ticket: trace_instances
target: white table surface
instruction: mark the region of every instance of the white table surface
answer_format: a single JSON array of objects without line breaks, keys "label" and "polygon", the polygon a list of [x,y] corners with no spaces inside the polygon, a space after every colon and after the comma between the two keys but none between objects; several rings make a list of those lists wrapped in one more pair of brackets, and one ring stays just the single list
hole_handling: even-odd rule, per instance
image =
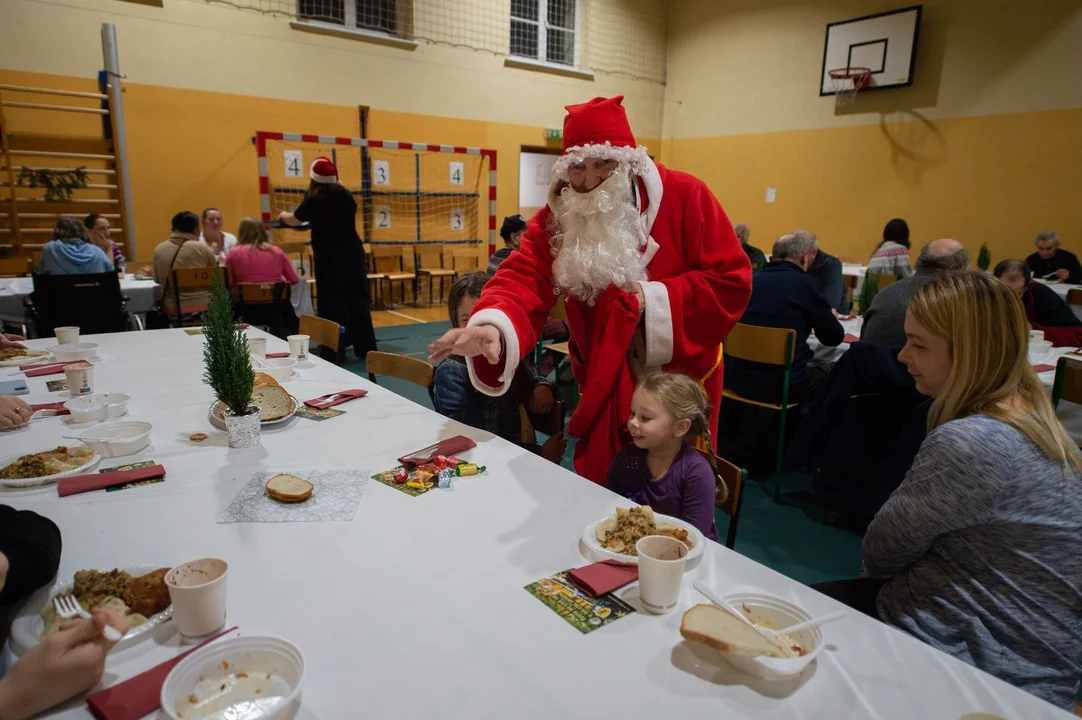
[{"label": "white table surface", "polygon": [[[200,382],[202,338],[174,330],[91,336],[101,347],[96,379],[100,390],[130,393],[132,418],[153,422],[152,448],[126,460],[153,459],[165,465],[169,478],[159,485],[58,499],[55,488],[0,492],[0,502],[40,512],[57,522],[65,536],[60,575],[68,578],[78,569],[144,564],[171,565],[200,557],[217,556],[230,562],[228,623],[289,638],[306,653],[307,672],[300,718],[347,718],[757,718],[838,720],[842,718],[959,718],[972,711],[1028,720],[1072,716],[858,613],[825,628],[828,651],[795,682],[769,683],[740,674],[712,651],[683,641],[679,634],[680,612],[661,617],[635,613],[584,637],[522,588],[546,575],[585,563],[577,543],[583,527],[615,507],[617,496],[501,439],[456,423],[319,359],[283,385],[301,400],[352,387],[368,388],[370,395],[342,406],[347,414],[320,423],[295,417],[287,426],[263,434],[261,447],[242,451],[227,449],[225,435],[206,422],[211,391]],[[370,480],[352,523],[216,524],[216,519],[254,472],[346,467],[373,472],[394,466],[395,457],[455,434],[467,434],[480,444],[466,456],[488,466],[488,474],[459,480],[452,491],[436,491],[414,498]],[[723,593],[747,585],[793,600],[815,615],[838,609],[838,603],[713,542],[685,580],[680,610],[703,601],[690,587],[699,578]],[[104,682],[111,685],[176,654],[178,641],[169,624],[156,637],[110,656]],[[55,446],[70,429],[63,418],[51,418],[0,438],[0,454]],[[43,388],[46,378],[30,378],[31,403],[58,399]],[[75,702],[50,717],[88,718],[84,703]],[[266,335],[269,352],[287,348],[285,342]],[[201,430],[211,438],[191,445],[188,435]],[[636,603],[634,584],[623,592]]]},{"label": "white table surface", "polygon": [[[0,320],[12,323],[22,323],[26,317],[22,299],[33,291],[33,277],[21,277],[19,278],[0,278]],[[153,279],[143,280],[135,279],[134,274],[126,274],[121,279],[120,284],[122,293],[129,298],[128,309],[131,313],[141,314],[151,310],[155,301],[155,295],[160,292],[159,286]]]}]

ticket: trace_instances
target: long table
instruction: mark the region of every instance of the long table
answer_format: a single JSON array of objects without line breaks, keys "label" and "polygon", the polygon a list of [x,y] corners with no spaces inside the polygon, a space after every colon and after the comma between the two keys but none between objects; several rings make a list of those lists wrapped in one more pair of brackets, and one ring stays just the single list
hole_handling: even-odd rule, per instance
[{"label": "long table", "polygon": [[[18,278],[0,278],[0,321],[21,325],[25,318],[24,298],[33,292],[33,280],[30,276]],[[121,277],[120,284],[122,293],[129,298],[128,311],[137,314],[144,314],[152,308],[156,299],[156,294],[160,294],[160,286],[152,279],[138,279],[130,273]]]},{"label": "long table", "polygon": [[[685,579],[679,612],[661,617],[637,613],[583,636],[522,589],[544,576],[586,563],[578,544],[583,528],[618,505],[617,496],[499,438],[454,422],[318,358],[283,386],[301,400],[358,386],[369,390],[369,396],[340,406],[347,414],[320,422],[296,418],[281,428],[263,433],[261,447],[234,451],[206,419],[212,393],[200,382],[202,338],[176,330],[89,336],[100,345],[97,388],[131,394],[131,418],[153,422],[152,447],[133,459],[156,459],[169,471],[165,483],[116,492],[58,498],[54,488],[0,492],[0,502],[46,514],[61,527],[65,538],[60,577],[68,578],[78,569],[151,564],[170,565],[202,557],[220,557],[230,562],[228,623],[290,639],[304,651],[308,668],[299,718],[708,718],[951,718],[984,711],[1003,718],[1066,718],[1071,716],[871,618],[856,614],[824,628],[828,648],[799,679],[778,684],[755,680],[731,668],[717,653],[683,641],[679,633],[681,611],[704,600],[690,586],[694,578],[724,593],[748,586],[792,600],[816,616],[839,608],[838,603],[713,542]],[[457,481],[452,491],[436,491],[414,498],[371,480],[352,523],[216,524],[217,518],[255,472],[345,467],[372,473],[395,465],[395,457],[455,434],[466,434],[479,443],[467,456],[487,466],[487,474]],[[169,624],[148,640],[110,655],[104,683],[115,684],[176,654],[179,642]],[[51,447],[77,427],[52,417],[0,438],[0,454]],[[31,403],[59,399],[45,390],[45,378],[31,378]],[[49,717],[88,718],[84,704],[73,703]],[[266,337],[270,352],[285,349],[285,342],[251,329],[253,335]],[[187,440],[194,431],[211,435],[200,445]],[[633,585],[626,598],[638,602]]]}]

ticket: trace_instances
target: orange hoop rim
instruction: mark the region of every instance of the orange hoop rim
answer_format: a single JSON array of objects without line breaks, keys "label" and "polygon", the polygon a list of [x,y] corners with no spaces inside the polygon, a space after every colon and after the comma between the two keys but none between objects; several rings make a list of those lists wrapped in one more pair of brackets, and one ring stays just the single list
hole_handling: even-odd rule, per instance
[{"label": "orange hoop rim", "polygon": [[859,90],[865,88],[869,85],[872,73],[870,68],[862,67],[849,67],[845,68],[827,70],[828,74],[832,80],[851,80],[853,84],[853,89]]}]

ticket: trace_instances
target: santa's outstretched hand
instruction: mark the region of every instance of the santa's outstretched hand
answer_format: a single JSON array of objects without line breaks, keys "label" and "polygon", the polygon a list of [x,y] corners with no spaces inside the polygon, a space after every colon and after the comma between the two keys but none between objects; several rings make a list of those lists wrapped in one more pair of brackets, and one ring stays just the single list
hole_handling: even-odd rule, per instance
[{"label": "santa's outstretched hand", "polygon": [[450,355],[457,355],[469,358],[483,355],[489,363],[494,365],[499,362],[501,353],[501,339],[499,330],[495,326],[485,325],[452,329],[443,336],[428,346],[429,356],[429,362],[436,363]]}]

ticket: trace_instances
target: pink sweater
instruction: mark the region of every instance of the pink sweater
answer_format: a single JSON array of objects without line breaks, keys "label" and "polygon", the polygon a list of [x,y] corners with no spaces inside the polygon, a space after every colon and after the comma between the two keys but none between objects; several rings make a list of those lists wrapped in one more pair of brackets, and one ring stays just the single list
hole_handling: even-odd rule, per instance
[{"label": "pink sweater", "polygon": [[299,279],[287,256],[280,248],[273,246],[256,249],[251,246],[235,246],[226,256],[225,264],[230,270],[230,284],[235,287],[238,283],[274,283],[284,281],[295,285]]}]

